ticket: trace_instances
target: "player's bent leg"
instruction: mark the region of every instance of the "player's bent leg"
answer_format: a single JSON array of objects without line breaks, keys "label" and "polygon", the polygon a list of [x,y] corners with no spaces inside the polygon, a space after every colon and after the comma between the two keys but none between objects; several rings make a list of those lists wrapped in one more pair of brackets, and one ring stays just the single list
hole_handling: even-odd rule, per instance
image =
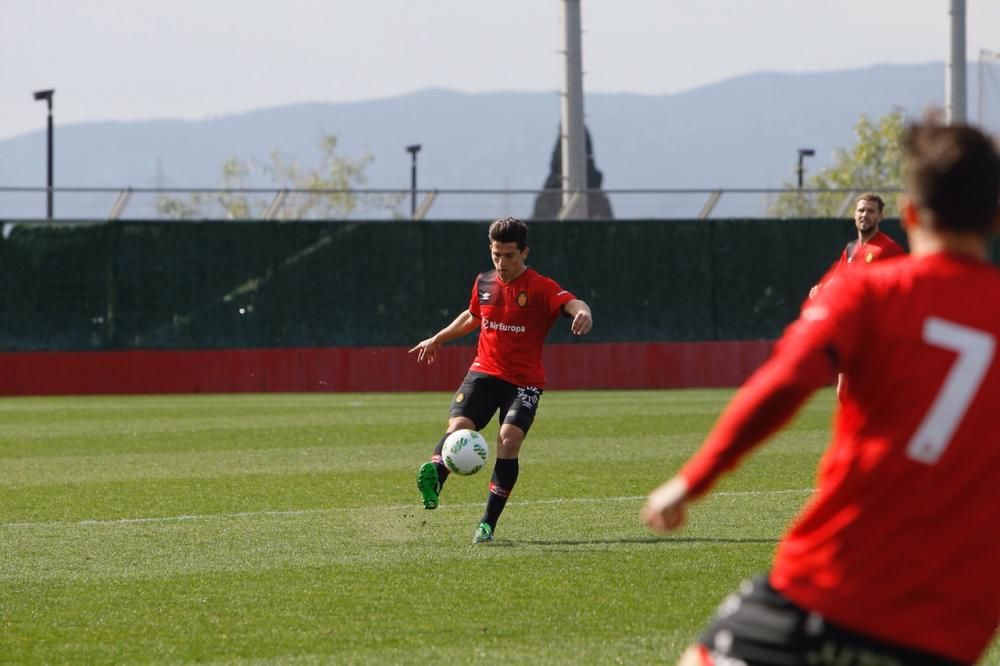
[{"label": "player's bent leg", "polygon": [[[498,451],[489,487],[486,506],[474,542],[492,541],[498,520],[516,483],[519,473],[519,462],[517,456],[525,436],[524,431],[517,427],[504,423],[498,435]],[[480,534],[484,528],[488,528],[488,535]]]},{"label": "player's bent leg", "polygon": [[497,459],[516,459],[526,436],[526,432],[519,427],[505,422],[500,428],[497,437]]},{"label": "player's bent leg", "polygon": [[465,416],[453,416],[449,418],[448,423],[447,432],[450,433],[460,429],[467,429],[478,430],[473,420]]},{"label": "player's bent leg", "polygon": [[448,437],[453,433],[459,430],[478,430],[477,424],[473,422],[470,418],[463,416],[454,416],[449,419],[446,432],[441,438],[434,450],[431,461],[436,466],[438,482],[437,491],[439,495],[443,486],[450,474],[450,470],[444,462],[443,457],[443,448]]},{"label": "player's bent leg", "polygon": [[448,422],[447,430],[435,447],[431,460],[421,465],[418,470],[416,482],[425,509],[432,510],[439,506],[442,487],[449,474],[447,467],[443,463],[441,455],[444,443],[450,433],[460,429],[475,429],[475,425],[471,419],[463,416],[452,416]]}]

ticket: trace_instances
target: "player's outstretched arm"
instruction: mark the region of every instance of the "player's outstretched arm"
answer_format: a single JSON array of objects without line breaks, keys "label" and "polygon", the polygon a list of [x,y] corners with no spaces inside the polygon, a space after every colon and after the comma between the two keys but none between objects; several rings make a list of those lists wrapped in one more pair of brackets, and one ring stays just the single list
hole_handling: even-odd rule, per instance
[{"label": "player's outstretched arm", "polygon": [[583,300],[575,299],[566,303],[563,307],[566,314],[572,318],[571,327],[572,333],[576,335],[585,335],[592,329],[592,314],[589,306]]},{"label": "player's outstretched arm", "polygon": [[641,513],[642,520],[652,529],[663,532],[675,529],[683,523],[686,505],[707,492],[724,472],[736,466],[742,457],[785,423],[793,416],[812,391],[828,382],[832,370],[830,357],[825,350],[803,345],[783,345],[779,343],[775,355],[753,374],[726,408],[700,448],[675,476],[652,491]]},{"label": "player's outstretched arm", "polygon": [[447,326],[434,335],[420,342],[410,349],[408,353],[417,352],[417,362],[433,363],[436,356],[437,349],[445,343],[463,336],[478,328],[478,319],[467,309],[461,313]]}]

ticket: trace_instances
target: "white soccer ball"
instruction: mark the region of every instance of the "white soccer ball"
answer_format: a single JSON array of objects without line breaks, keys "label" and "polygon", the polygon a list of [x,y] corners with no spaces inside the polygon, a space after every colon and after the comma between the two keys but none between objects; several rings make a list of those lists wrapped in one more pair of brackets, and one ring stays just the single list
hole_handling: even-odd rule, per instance
[{"label": "white soccer ball", "polygon": [[451,472],[464,476],[471,475],[479,471],[486,463],[488,456],[488,444],[484,437],[476,431],[467,429],[452,432],[444,442],[442,453],[442,459],[444,463]]}]

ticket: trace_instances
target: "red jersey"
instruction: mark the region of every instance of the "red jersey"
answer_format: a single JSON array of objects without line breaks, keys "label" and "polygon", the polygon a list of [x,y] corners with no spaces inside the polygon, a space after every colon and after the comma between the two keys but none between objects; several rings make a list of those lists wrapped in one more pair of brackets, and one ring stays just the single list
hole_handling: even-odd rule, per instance
[{"label": "red jersey", "polygon": [[562,306],[576,298],[571,293],[563,289],[554,281],[529,268],[510,283],[501,282],[495,271],[480,274],[474,284],[468,310],[481,321],[477,353],[470,370],[495,376],[518,386],[543,387],[546,379],[542,361],[542,351],[544,340],[553,323],[562,313]]},{"label": "red jersey", "polygon": [[901,246],[889,236],[881,231],[877,231],[871,239],[864,243],[859,244],[857,240],[848,243],[841,255],[837,268],[841,268],[849,264],[869,264],[880,259],[885,259],[905,254]]},{"label": "red jersey", "polygon": [[1000,622],[1000,437],[996,422],[1000,399],[1000,306],[1000,272],[985,262],[944,253],[887,262],[864,271],[849,271],[821,292],[783,336],[770,360],[752,377],[730,405],[700,451],[681,472],[695,495],[705,492],[717,476],[787,419],[815,388],[825,385],[831,371],[843,372],[851,380],[835,419],[833,439],[821,462],[816,493],[780,543],[771,574],[771,584],[791,600],[843,626],[886,641],[972,663],[986,647]]},{"label": "red jersey", "polygon": [[838,261],[831,266],[810,294],[809,299],[804,302],[803,307],[809,304],[819,289],[824,288],[834,281],[841,271],[849,267],[866,266],[874,262],[898,256],[905,255],[904,249],[885,233],[879,231],[868,241],[862,244],[855,239],[846,245]]}]

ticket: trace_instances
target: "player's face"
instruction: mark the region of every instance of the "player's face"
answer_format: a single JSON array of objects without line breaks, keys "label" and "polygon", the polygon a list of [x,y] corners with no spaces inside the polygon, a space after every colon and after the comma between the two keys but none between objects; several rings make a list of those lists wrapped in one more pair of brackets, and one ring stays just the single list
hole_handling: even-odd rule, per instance
[{"label": "player's face", "polygon": [[493,264],[501,281],[509,282],[521,275],[526,268],[525,260],[528,254],[528,248],[519,251],[516,242],[506,242],[492,241],[490,247]]},{"label": "player's face", "polygon": [[877,203],[873,201],[863,200],[859,200],[856,205],[855,216],[855,221],[856,227],[861,234],[866,235],[874,234],[883,218],[883,214],[879,212]]}]

